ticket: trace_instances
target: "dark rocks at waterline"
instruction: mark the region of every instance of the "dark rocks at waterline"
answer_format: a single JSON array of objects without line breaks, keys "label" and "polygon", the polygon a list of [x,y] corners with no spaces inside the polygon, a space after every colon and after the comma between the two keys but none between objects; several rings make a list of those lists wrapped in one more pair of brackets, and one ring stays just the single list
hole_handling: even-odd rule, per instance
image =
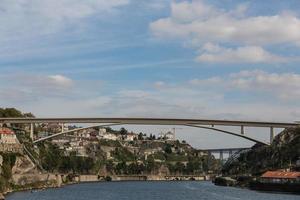
[{"label": "dark rocks at waterline", "polygon": [[214,184],[220,186],[236,186],[237,184],[237,180],[234,179],[230,177],[216,177],[214,181]]},{"label": "dark rocks at waterline", "polygon": [[221,177],[223,176],[216,177],[214,181],[213,181],[215,185],[222,186],[235,186],[245,188],[245,187],[249,187],[249,184],[252,180],[253,182],[254,177],[250,176],[247,176],[243,175],[245,176],[229,177]]}]

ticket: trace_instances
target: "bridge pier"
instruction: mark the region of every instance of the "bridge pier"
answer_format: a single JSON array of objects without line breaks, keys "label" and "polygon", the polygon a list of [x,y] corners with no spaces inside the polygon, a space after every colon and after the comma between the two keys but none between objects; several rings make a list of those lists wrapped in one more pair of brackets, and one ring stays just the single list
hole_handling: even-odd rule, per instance
[{"label": "bridge pier", "polygon": [[230,158],[233,154],[232,150],[229,150],[229,156]]},{"label": "bridge pier", "polygon": [[31,123],[30,126],[30,137],[32,140],[33,142],[34,138],[34,123]]},{"label": "bridge pier", "polygon": [[222,164],[224,159],[223,153],[222,149],[220,152],[220,158],[219,158],[221,162]]},{"label": "bridge pier", "polygon": [[61,124],[61,131],[63,134],[64,130],[64,125],[66,124],[62,123]]},{"label": "bridge pier", "polygon": [[270,145],[273,141],[274,137],[274,128],[272,127],[270,127]]},{"label": "bridge pier", "polygon": [[242,124],[241,129],[241,135],[244,135],[245,133],[244,126]]}]

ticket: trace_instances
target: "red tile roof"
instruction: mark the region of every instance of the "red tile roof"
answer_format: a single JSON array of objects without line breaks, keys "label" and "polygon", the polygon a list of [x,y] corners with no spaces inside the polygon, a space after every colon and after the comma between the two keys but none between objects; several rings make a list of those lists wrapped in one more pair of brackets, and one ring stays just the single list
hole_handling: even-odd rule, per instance
[{"label": "red tile roof", "polygon": [[0,127],[0,132],[1,136],[3,134],[9,135],[14,134],[14,130],[13,132],[12,130],[8,128],[2,127],[1,129]]},{"label": "red tile roof", "polygon": [[266,172],[260,177],[265,178],[271,178],[288,179],[293,179],[300,178],[300,172],[290,172],[274,171],[268,171]]}]

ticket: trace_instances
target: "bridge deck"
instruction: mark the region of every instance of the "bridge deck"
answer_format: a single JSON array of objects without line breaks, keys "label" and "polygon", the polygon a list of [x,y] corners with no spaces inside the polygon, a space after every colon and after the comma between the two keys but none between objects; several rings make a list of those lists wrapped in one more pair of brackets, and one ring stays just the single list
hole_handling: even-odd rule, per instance
[{"label": "bridge deck", "polygon": [[211,149],[202,149],[202,151],[211,152],[211,153],[224,152],[237,151],[251,149],[251,147],[247,148],[225,148]]},{"label": "bridge deck", "polygon": [[258,127],[262,127],[285,128],[294,127],[300,125],[300,123],[292,122],[293,123],[281,122],[274,122],[252,121],[219,120],[201,119],[182,119],[160,118],[0,118],[0,123],[24,123],[22,124],[31,123],[100,123],[114,123],[125,124],[148,125],[184,125],[188,124],[193,125],[209,125],[232,126],[237,126]]}]

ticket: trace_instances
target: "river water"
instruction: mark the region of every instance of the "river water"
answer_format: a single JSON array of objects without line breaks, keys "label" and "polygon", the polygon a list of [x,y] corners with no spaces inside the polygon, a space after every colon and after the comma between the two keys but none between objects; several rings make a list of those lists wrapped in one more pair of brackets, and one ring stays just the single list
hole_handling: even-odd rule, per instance
[{"label": "river water", "polygon": [[258,192],[249,190],[229,187],[223,187],[215,186],[209,182],[102,182],[100,183],[93,183],[73,185],[61,188],[30,192],[20,192],[11,194],[7,196],[6,200],[186,200],[244,200],[300,200],[300,195],[279,194]]}]

